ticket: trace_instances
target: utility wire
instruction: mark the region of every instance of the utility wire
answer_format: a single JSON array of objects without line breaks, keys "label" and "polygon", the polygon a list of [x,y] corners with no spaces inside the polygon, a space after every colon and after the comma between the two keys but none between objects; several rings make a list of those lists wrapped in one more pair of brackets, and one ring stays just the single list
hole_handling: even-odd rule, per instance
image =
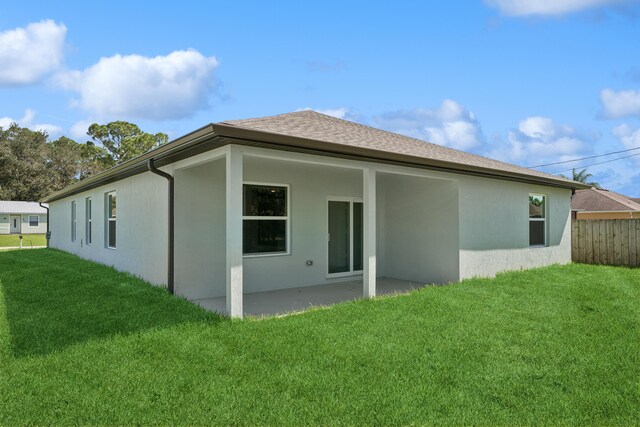
[{"label": "utility wire", "polygon": [[578,166],[571,169],[560,171],[554,173],[559,173],[568,172],[577,169],[585,169],[589,167],[603,164],[623,159],[638,156],[640,156],[640,153],[624,156],[609,160],[591,164],[587,165]]},{"label": "utility wire", "polygon": [[[584,160],[600,157],[627,152],[640,149],[640,147],[634,147],[634,148],[623,150],[611,152],[603,154],[574,159],[545,164],[538,165],[534,166],[527,166],[527,168],[537,168],[555,165],[569,163]],[[625,156],[620,158],[626,158]]]}]

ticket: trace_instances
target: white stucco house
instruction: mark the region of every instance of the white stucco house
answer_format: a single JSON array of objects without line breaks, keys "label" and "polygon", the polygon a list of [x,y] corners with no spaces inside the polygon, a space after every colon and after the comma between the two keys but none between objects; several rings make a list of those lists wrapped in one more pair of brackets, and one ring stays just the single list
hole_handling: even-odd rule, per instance
[{"label": "white stucco house", "polygon": [[42,206],[38,202],[18,201],[0,201],[0,234],[43,234],[46,232],[47,220],[47,208]]},{"label": "white stucco house", "polygon": [[339,292],[343,284],[357,284],[360,297],[374,297],[384,283],[448,283],[475,276],[492,276],[499,272],[571,261],[570,220],[572,190],[586,187],[573,181],[309,111],[302,111],[275,116],[210,124],[139,157],[52,194],[42,200],[50,203],[51,246],[133,273],[190,300],[217,303],[229,316],[242,317],[248,300],[255,305],[286,289]]}]

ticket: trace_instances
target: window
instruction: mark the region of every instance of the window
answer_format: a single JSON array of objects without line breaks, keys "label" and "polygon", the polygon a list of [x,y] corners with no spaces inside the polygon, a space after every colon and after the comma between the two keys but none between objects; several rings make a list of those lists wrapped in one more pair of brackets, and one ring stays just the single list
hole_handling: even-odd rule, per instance
[{"label": "window", "polygon": [[76,241],[76,222],[77,224],[76,217],[76,202],[72,200],[71,205],[71,241],[74,242]]},{"label": "window", "polygon": [[530,246],[542,246],[546,245],[546,196],[535,194],[529,194],[529,236]]},{"label": "window", "polygon": [[107,211],[105,217],[106,215],[106,247],[116,249],[116,192],[111,192],[106,194],[106,203],[105,203]]},{"label": "window", "polygon": [[35,215],[31,215],[30,217],[29,215],[29,226],[32,227],[38,227],[39,225],[39,216]]},{"label": "window", "polygon": [[92,200],[90,196],[85,199],[85,214],[86,218],[85,231],[86,237],[85,235],[85,240],[87,245],[92,245]]},{"label": "window", "polygon": [[271,254],[282,254],[288,252],[288,236],[289,216],[288,195],[289,187],[285,185],[257,184],[244,184],[243,189],[243,254],[248,255]]}]

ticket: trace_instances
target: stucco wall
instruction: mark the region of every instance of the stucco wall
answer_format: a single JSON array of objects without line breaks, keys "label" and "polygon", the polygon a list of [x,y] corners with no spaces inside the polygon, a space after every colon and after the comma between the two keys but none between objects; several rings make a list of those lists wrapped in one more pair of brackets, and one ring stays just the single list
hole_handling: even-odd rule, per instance
[{"label": "stucco wall", "polygon": [[[493,276],[496,272],[570,261],[570,191],[520,183],[437,172],[414,170],[427,177],[411,177],[389,173],[413,171],[409,169],[383,165],[378,173],[377,242],[378,275],[424,282],[447,282],[474,276]],[[166,284],[167,218],[167,185],[165,180],[149,172],[51,203],[51,246],[128,271],[156,284]],[[244,257],[244,293],[351,280],[358,277],[327,278],[327,200],[330,196],[362,198],[362,170],[244,156],[244,181],[290,185],[290,255]],[[188,168],[175,170],[176,188],[176,292],[190,299],[224,296],[226,275],[225,164],[223,159]],[[549,207],[549,246],[540,248],[529,248],[528,195],[533,192],[547,194]],[[114,250],[105,247],[105,192],[118,191],[118,247]],[[85,199],[89,195],[93,200],[94,235],[92,246],[85,245]],[[77,241],[71,242],[71,200],[77,200]]]},{"label": "stucco wall", "polygon": [[0,235],[3,234],[10,234],[10,224],[9,220],[10,216],[9,214],[0,213]]},{"label": "stucco wall", "polygon": [[[117,182],[50,203],[50,227],[51,235],[50,246],[76,254],[82,257],[110,265],[121,271],[127,271],[156,284],[166,284],[167,230],[167,180],[147,172]],[[105,193],[117,190],[117,249],[106,248],[105,235]],[[86,197],[92,197],[93,242],[90,246],[86,244],[86,228],[85,201]],[[75,242],[71,242],[71,203],[76,200],[77,212],[77,237]]]},{"label": "stucco wall", "polygon": [[[42,234],[46,233],[46,222],[47,214],[35,214],[39,219],[39,225],[36,227],[31,227],[29,224],[29,216],[34,216],[34,214],[22,214],[20,222],[21,222],[21,234]],[[10,214],[0,213],[0,234],[10,234]]]},{"label": "stucco wall", "polygon": [[[570,208],[572,195],[570,190],[476,177],[461,176],[459,180],[460,214],[460,279],[476,276],[490,277],[501,271],[524,269],[556,263],[563,264],[571,262]],[[528,198],[530,193],[547,195],[548,223],[547,247],[529,247]]]},{"label": "stucco wall", "polygon": [[[348,197],[362,197],[362,172],[358,170],[337,168],[246,157],[244,165],[244,181],[290,184],[291,224],[291,254],[285,256],[263,257],[244,257],[244,292],[255,292],[261,290],[313,285],[354,279],[327,279],[327,200],[329,196]],[[313,260],[313,265],[307,267],[306,260]]]},{"label": "stucco wall", "polygon": [[225,295],[226,281],[226,255],[225,160],[221,159],[195,167],[175,171],[175,194],[175,293],[190,299],[200,299]]},{"label": "stucco wall", "polygon": [[381,240],[384,251],[382,261],[384,265],[382,274],[387,277],[413,281],[420,283],[446,283],[458,280],[459,270],[458,258],[459,254],[458,217],[458,191],[456,182],[452,181],[388,174],[379,174],[378,179],[379,186],[384,195],[378,202],[384,206],[384,212],[379,220],[384,226],[384,236]]},{"label": "stucco wall", "polygon": [[[24,214],[20,217],[22,217],[21,233],[24,234],[42,234],[46,233],[46,215],[34,215]],[[37,216],[39,220],[38,226],[33,227],[29,225],[29,216]]]},{"label": "stucco wall", "polygon": [[[327,279],[327,200],[329,196],[362,197],[362,172],[358,170],[319,166],[259,158],[247,156],[244,160],[244,181],[249,182],[290,185],[290,255],[252,256],[244,257],[244,293],[353,280],[353,277]],[[225,218],[225,163],[223,159],[176,171],[176,292],[190,299],[197,299],[224,296],[226,279]],[[311,260],[314,265],[306,266],[306,260]]]}]

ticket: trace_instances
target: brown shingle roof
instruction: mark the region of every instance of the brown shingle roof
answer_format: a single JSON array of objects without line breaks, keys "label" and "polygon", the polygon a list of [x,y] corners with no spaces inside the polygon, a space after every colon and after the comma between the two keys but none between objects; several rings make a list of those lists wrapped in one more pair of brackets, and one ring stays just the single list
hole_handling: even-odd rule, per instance
[{"label": "brown shingle roof", "polygon": [[572,199],[572,209],[576,210],[593,211],[640,211],[640,204],[621,194],[606,190],[592,189],[577,190]]},{"label": "brown shingle roof", "polygon": [[224,121],[219,124],[237,128],[307,139],[377,151],[383,153],[397,153],[413,157],[430,159],[464,167],[469,166],[552,180],[565,186],[582,187],[573,181],[545,173],[435,144],[353,122],[337,118],[309,110],[272,116],[239,120]]},{"label": "brown shingle roof", "polygon": [[281,147],[286,150],[309,149],[332,155],[357,157],[375,161],[379,160],[496,178],[529,182],[566,188],[585,188],[584,184],[511,164],[460,151],[311,111],[303,111],[268,117],[212,123],[119,165],[75,183],[61,190],[44,197],[42,201],[50,202],[74,194],[147,171],[147,162],[153,158],[159,166],[231,143],[259,143]]}]

